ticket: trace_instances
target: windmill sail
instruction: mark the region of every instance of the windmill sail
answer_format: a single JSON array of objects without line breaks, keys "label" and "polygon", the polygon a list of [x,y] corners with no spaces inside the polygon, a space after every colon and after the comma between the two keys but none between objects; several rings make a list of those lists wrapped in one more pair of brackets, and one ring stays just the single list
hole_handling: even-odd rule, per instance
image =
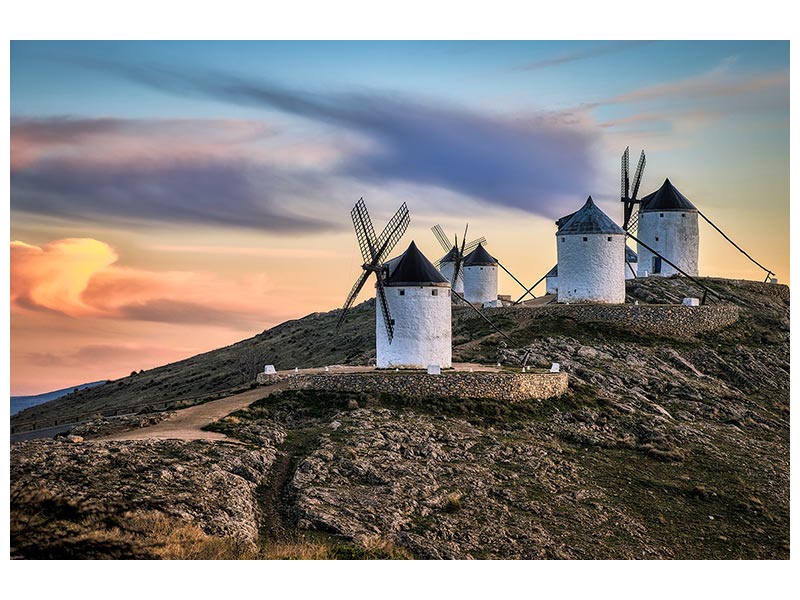
[{"label": "windmill sail", "polygon": [[343,306],[337,322],[337,332],[345,319],[347,312],[364,286],[371,272],[376,274],[376,301],[380,305],[387,327],[387,335],[391,344],[393,333],[393,325],[385,295],[383,280],[385,273],[384,261],[405,232],[410,222],[409,210],[404,202],[381,232],[380,236],[376,236],[372,222],[363,199],[361,197],[351,211],[351,215],[358,243],[363,259],[362,272],[352,287]]}]

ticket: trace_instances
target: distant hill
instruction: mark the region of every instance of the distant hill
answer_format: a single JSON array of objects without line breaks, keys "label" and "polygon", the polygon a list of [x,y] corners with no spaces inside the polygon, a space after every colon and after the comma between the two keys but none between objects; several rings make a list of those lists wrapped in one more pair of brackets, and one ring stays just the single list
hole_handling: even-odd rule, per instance
[{"label": "distant hill", "polygon": [[10,400],[11,414],[12,416],[24,410],[59,398],[73,392],[93,387],[106,383],[106,380],[102,380],[69,387],[36,395],[18,396],[11,396]]}]

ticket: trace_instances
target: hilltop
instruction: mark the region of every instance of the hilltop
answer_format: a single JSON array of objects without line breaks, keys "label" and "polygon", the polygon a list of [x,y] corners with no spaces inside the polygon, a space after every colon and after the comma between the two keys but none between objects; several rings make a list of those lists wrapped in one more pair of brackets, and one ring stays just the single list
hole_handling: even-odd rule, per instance
[{"label": "hilltop", "polygon": [[[453,309],[454,360],[517,365],[528,349],[534,366],[559,362],[570,378],[569,392],[558,399],[514,403],[460,398],[417,400],[397,396],[298,391],[276,393],[210,426],[241,443],[159,441],[70,443],[42,439],[12,445],[12,543],[20,556],[176,556],[166,550],[177,535],[191,535],[198,555],[241,556],[551,558],[788,558],[789,546],[789,291],[787,286],[707,278],[721,305],[738,306],[738,320],[714,331],[695,332],[680,326],[661,330],[598,319],[602,309],[571,307],[486,310],[519,346],[512,346],[467,308]],[[367,363],[374,358],[374,307],[368,302],[356,307],[339,337],[333,335],[337,311],[316,314],[283,324],[237,344],[64,397],[18,415],[40,418],[138,406],[199,401],[248,386],[265,362],[284,368]],[[629,280],[627,296],[645,306],[676,302],[699,291],[684,279]],[[22,532],[13,525],[31,511],[50,516],[38,530]],[[85,525],[84,531],[62,534],[77,515]],[[135,517],[139,534],[121,528]]]}]

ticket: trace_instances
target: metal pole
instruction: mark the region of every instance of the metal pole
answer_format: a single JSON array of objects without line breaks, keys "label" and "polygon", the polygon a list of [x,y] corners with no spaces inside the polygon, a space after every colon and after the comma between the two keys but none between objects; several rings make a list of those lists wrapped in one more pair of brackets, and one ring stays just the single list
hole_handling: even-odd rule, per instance
[{"label": "metal pole", "polygon": [[498,261],[497,260],[497,264],[516,282],[525,290],[529,289],[521,282],[507,269]]},{"label": "metal pole", "polygon": [[525,292],[514,304],[519,304],[523,299],[526,295],[530,294],[534,300],[537,297],[533,294],[531,292],[534,288],[546,278],[547,274],[545,274],[532,286],[529,288],[527,288]]},{"label": "metal pole", "polygon": [[451,289],[452,294],[453,294],[472,309],[495,330],[508,340],[512,344],[516,344],[513,340],[486,317],[483,313],[469,302],[455,290]]},{"label": "metal pole", "polygon": [[774,273],[756,261],[746,252],[739,246],[734,242],[718,227],[706,217],[703,213],[698,210],[698,214],[730,243],[738,250],[743,254],[751,261],[763,270],[767,272],[767,279],[769,279],[769,276],[774,274]]},{"label": "metal pole", "polygon": [[[665,262],[674,268],[690,280],[702,288],[705,292],[709,292],[721,300],[722,298],[719,294],[709,288],[695,278],[684,271],[679,267],[662,255],[646,244],[642,242],[637,238],[628,232],[626,232],[626,235],[655,255],[661,258]],[[704,295],[704,301],[705,299],[705,293]]]}]

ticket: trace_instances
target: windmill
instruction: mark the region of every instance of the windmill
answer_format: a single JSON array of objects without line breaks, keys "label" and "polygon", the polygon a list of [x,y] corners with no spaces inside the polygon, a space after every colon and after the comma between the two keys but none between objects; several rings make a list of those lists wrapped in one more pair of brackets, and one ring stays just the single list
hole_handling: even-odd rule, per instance
[{"label": "windmill", "polygon": [[637,197],[642,177],[646,162],[646,158],[644,150],[642,150],[634,176],[633,183],[632,194],[630,189],[629,168],[629,147],[626,148],[622,156],[621,167],[621,200],[624,204],[624,209],[623,228],[626,232],[636,230],[638,215],[633,217],[634,206],[641,203]]},{"label": "windmill", "polygon": [[364,201],[361,197],[351,211],[351,216],[364,263],[362,265],[363,271],[354,284],[343,306],[337,325],[337,331],[341,326],[346,316],[348,310],[372,273],[376,275],[376,301],[379,305],[383,314],[388,340],[391,345],[394,329],[387,302],[385,289],[383,284],[387,269],[384,264],[386,258],[405,232],[410,222],[409,210],[404,202],[384,228],[380,236],[376,237],[375,232]]},{"label": "windmill", "polygon": [[431,230],[439,242],[446,253],[443,257],[434,263],[434,266],[440,270],[451,282],[451,288],[457,291],[463,293],[463,273],[461,273],[461,266],[466,255],[476,248],[479,245],[487,243],[485,237],[481,237],[465,244],[467,227],[459,249],[457,235],[453,235],[454,243],[450,242],[444,232],[440,225],[436,224]]}]

